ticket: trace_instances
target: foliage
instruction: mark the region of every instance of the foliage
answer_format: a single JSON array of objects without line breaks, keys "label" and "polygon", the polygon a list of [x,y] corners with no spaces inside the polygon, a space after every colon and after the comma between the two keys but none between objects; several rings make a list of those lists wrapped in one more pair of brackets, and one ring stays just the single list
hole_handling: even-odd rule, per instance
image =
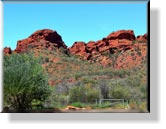
[{"label": "foliage", "polygon": [[75,86],[71,88],[69,92],[70,102],[84,102],[89,103],[93,102],[97,99],[99,98],[99,91],[91,86],[90,85],[86,85],[84,86]]},{"label": "foliage", "polygon": [[[110,107],[110,104],[106,104],[102,103],[101,105],[95,103],[95,99],[109,98],[113,98],[117,99],[120,98],[125,99],[129,101],[134,100],[132,101],[137,101],[137,99],[141,99],[140,102],[136,106],[141,105],[141,102],[146,101],[147,95],[147,75],[146,62],[147,64],[146,58],[143,58],[140,65],[133,68],[127,69],[116,69],[112,66],[116,66],[117,59],[124,51],[112,50],[112,53],[108,52],[102,53],[104,57],[105,56],[112,58],[113,64],[104,67],[96,63],[92,63],[81,59],[77,56],[62,54],[62,52],[54,51],[49,51],[49,53],[45,50],[47,52],[42,52],[41,56],[43,57],[43,63],[47,64],[45,68],[49,75],[49,79],[55,82],[52,92],[49,97],[45,103],[45,106],[54,108],[56,107],[60,108],[64,107],[68,105],[75,105],[79,107],[82,106],[90,106],[96,108],[105,108]],[[47,58],[52,59],[57,58],[58,61],[54,63],[46,59]],[[114,105],[115,108],[121,107],[124,105]],[[142,105],[142,109],[146,108],[146,106]],[[128,52],[129,55],[133,54],[132,52]],[[117,52],[117,55],[113,54]],[[136,51],[139,52],[139,50]],[[131,55],[134,56],[136,55]]]},{"label": "foliage", "polygon": [[84,103],[79,102],[75,102],[70,105],[77,107],[82,108],[86,106]]},{"label": "foliage", "polygon": [[4,76],[4,106],[8,106],[14,110],[16,110],[19,112],[23,112],[32,109],[32,102],[36,101],[40,101],[40,105],[48,96],[50,92],[50,90],[48,84],[48,79],[42,68],[40,64],[40,60],[36,58],[31,54],[13,54],[9,56],[4,56],[4,61],[3,65],[4,73],[3,78]]},{"label": "foliage", "polygon": [[115,87],[110,91],[110,96],[117,99],[130,99],[131,96],[130,89],[119,85]]},{"label": "foliage", "polygon": [[97,103],[96,108],[110,108],[110,103],[108,102],[104,102],[106,103],[98,104]]}]

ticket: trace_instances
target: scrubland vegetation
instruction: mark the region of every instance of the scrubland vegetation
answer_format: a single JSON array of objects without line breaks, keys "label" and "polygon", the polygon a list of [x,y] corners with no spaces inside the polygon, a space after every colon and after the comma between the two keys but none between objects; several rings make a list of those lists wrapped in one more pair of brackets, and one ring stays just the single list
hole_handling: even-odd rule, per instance
[{"label": "scrubland vegetation", "polygon": [[[18,112],[24,112],[29,111],[34,109],[39,110],[37,109],[59,108],[59,109],[64,108],[68,105],[73,105],[73,106],[82,108],[85,107],[91,107],[92,109],[105,108],[124,108],[122,103],[120,102],[114,105],[110,105],[110,102],[106,101],[100,104],[99,101],[101,99],[124,99],[126,108],[136,109],[140,112],[147,112],[147,70],[146,61],[143,61],[142,64],[137,67],[130,69],[114,69],[114,66],[104,67],[96,63],[91,63],[87,61],[82,60],[77,57],[70,55],[56,53],[55,51],[51,51],[43,50],[37,59],[33,54],[13,54],[9,56],[4,56],[4,61],[3,65],[4,73],[3,77],[4,79],[4,108],[7,108],[9,110],[15,110]],[[58,61],[54,62],[51,60],[51,57],[55,57],[59,59]],[[49,81],[56,82],[51,86],[49,86]],[[44,68],[41,64],[45,64]]]}]

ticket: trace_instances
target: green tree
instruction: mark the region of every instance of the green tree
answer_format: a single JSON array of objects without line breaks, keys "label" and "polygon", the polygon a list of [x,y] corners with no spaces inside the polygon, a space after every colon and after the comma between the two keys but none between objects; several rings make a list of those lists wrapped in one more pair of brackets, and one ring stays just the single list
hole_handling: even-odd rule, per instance
[{"label": "green tree", "polygon": [[4,56],[3,69],[3,76],[4,100],[4,107],[7,106],[11,108],[13,110],[19,112],[25,112],[33,108],[32,102],[36,101],[40,102],[40,104],[47,98],[50,92],[50,89],[48,85],[48,79],[46,75],[43,70],[42,66],[40,64],[40,60],[36,58],[31,54],[14,54],[10,56]]}]

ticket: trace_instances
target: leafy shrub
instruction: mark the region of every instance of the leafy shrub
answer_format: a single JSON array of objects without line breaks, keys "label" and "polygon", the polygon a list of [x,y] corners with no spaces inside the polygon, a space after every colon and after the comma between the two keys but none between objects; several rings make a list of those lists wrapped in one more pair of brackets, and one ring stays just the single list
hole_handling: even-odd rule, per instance
[{"label": "leafy shrub", "polygon": [[141,83],[141,78],[138,76],[130,76],[129,78],[128,76],[127,82],[129,86],[134,87],[139,87]]},{"label": "leafy shrub", "polygon": [[90,87],[92,86],[86,85],[84,86],[75,86],[70,89],[69,94],[71,104],[73,102],[85,102],[90,103],[95,101],[95,100],[99,98],[99,91],[97,89]]},{"label": "leafy shrub", "polygon": [[92,103],[96,101],[96,99],[98,99],[100,94],[98,89],[96,87],[92,87],[92,85],[91,84],[87,84],[86,86],[85,84],[85,92],[86,100],[88,103]]},{"label": "leafy shrub", "polygon": [[131,97],[130,89],[123,86],[117,85],[119,86],[115,86],[112,90],[111,88],[110,95],[110,96],[116,99],[130,99]]},{"label": "leafy shrub", "polygon": [[10,56],[4,56],[4,64],[3,62],[4,76],[3,74],[4,79],[3,83],[4,89],[4,106],[8,106],[12,109],[19,112],[23,112],[32,109],[32,101],[36,100],[37,101],[44,102],[44,101],[48,96],[50,92],[50,90],[48,84],[48,79],[43,70],[38,59],[34,58],[33,55],[29,54],[14,54]]},{"label": "leafy shrub", "polygon": [[83,97],[85,97],[85,93],[83,91],[85,90],[84,87],[80,86],[74,86],[76,87],[72,87],[69,92],[70,100],[70,102],[84,102],[85,98]]},{"label": "leafy shrub", "polygon": [[139,98],[144,99],[148,98],[147,97],[147,87],[143,85],[142,84],[139,88],[141,89],[139,89],[142,94],[143,95]]},{"label": "leafy shrub", "polygon": [[81,76],[81,74],[80,73],[76,73],[74,76],[77,81]]}]

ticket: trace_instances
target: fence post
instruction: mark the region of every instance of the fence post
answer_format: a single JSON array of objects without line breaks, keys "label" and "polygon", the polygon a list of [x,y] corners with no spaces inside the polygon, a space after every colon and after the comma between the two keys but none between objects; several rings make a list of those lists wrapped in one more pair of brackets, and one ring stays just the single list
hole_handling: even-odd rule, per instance
[{"label": "fence post", "polygon": [[96,106],[98,103],[96,98],[96,100]]},{"label": "fence post", "polygon": [[125,110],[125,103],[123,98],[123,102],[124,108]]},{"label": "fence post", "polygon": [[99,102],[100,104],[101,106],[101,98]]}]

